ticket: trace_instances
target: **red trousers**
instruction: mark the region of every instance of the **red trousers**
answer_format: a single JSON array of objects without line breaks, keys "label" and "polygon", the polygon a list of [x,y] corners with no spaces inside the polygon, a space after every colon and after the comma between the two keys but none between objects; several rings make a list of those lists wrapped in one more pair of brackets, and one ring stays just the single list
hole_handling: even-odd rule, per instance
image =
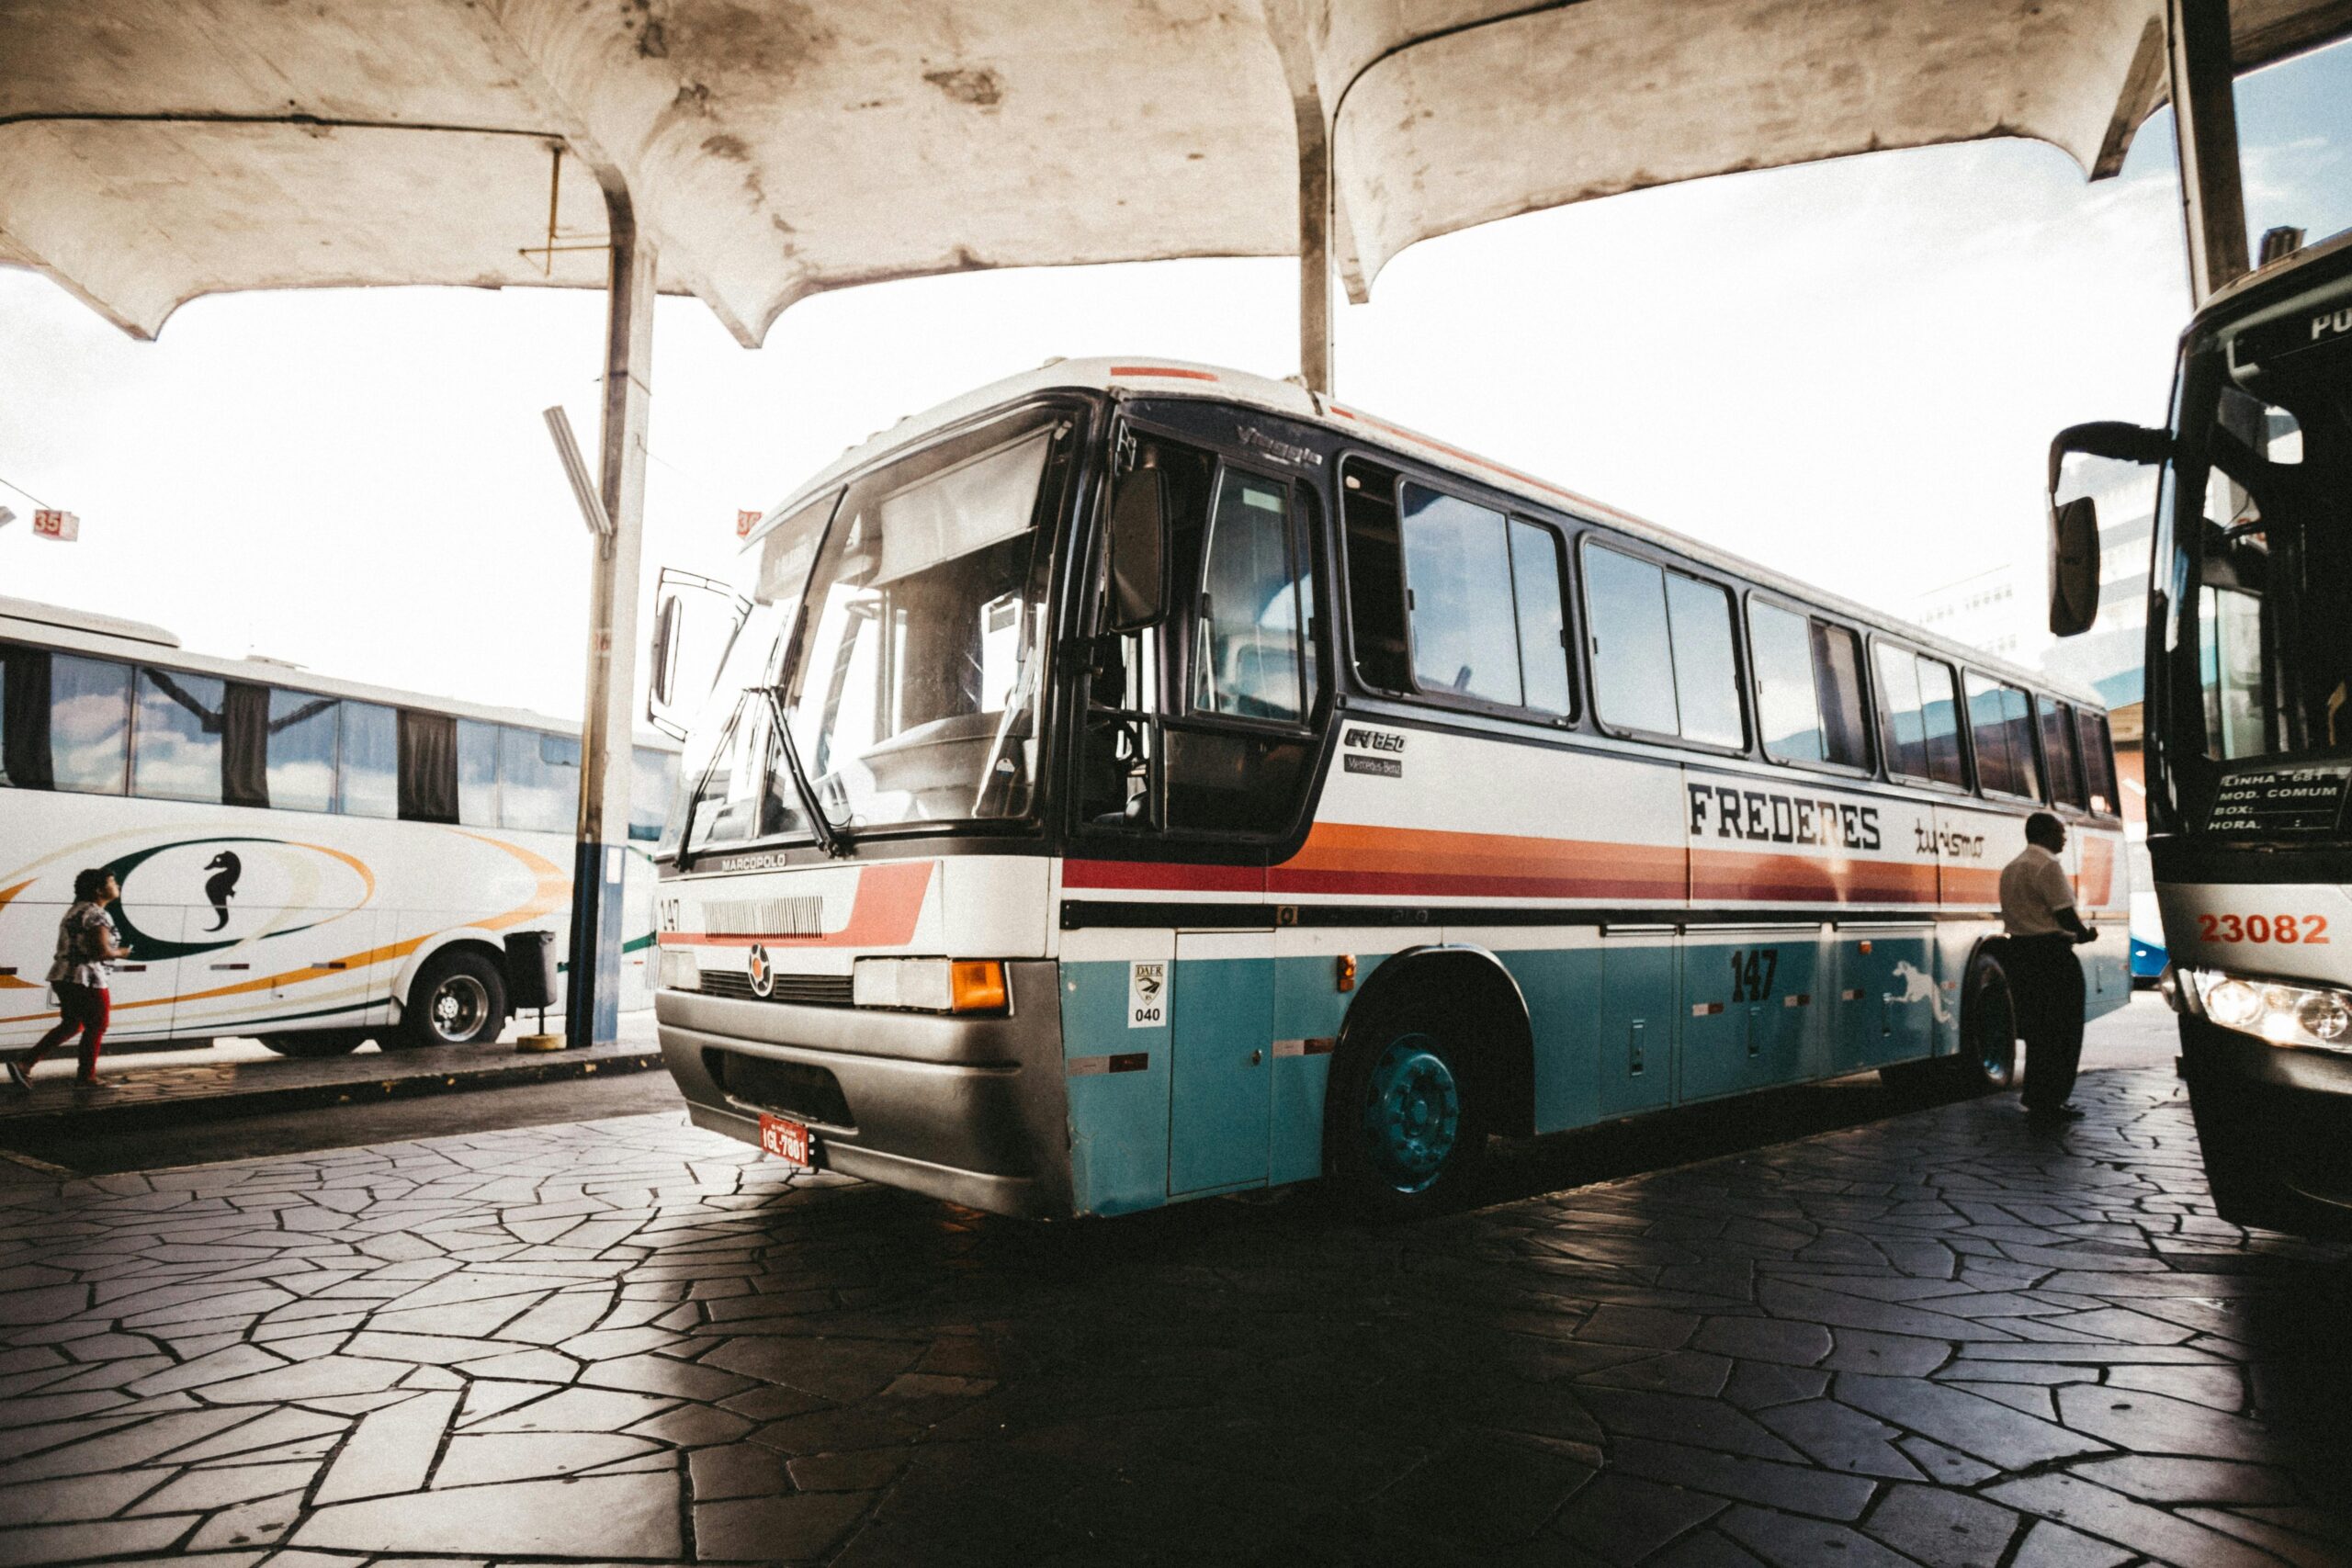
[{"label": "red trousers", "polygon": [[94,1078],[103,1038],[110,1019],[110,994],[109,989],[59,982],[53,987],[60,1000],[61,1022],[38,1041],[20,1064],[28,1070],[52,1049],[80,1032],[80,1075],[84,1079]]}]

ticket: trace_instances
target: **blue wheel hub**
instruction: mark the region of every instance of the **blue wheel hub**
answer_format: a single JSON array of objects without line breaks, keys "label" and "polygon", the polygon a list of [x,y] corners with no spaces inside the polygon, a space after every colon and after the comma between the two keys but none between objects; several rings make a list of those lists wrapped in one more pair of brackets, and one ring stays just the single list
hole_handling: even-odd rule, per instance
[{"label": "blue wheel hub", "polygon": [[1386,1046],[1373,1067],[1362,1122],[1373,1168],[1399,1192],[1414,1194],[1435,1183],[1455,1147],[1461,1134],[1461,1100],[1457,1079],[1430,1036],[1417,1032],[1400,1036]]}]

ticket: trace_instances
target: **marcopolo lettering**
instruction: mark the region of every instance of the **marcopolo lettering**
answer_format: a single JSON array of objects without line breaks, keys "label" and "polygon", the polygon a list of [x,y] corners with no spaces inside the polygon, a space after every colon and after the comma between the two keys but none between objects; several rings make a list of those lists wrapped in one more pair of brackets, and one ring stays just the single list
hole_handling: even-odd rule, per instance
[{"label": "marcopolo lettering", "polygon": [[1883,847],[1877,807],[1849,802],[1694,783],[1689,784],[1690,832],[1696,837],[1713,836],[1755,841],[1871,851]]},{"label": "marcopolo lettering", "polygon": [[2324,311],[2312,317],[2310,322],[2310,339],[2315,343],[2332,335],[2338,336],[2352,334],[2352,306],[2332,311]]}]

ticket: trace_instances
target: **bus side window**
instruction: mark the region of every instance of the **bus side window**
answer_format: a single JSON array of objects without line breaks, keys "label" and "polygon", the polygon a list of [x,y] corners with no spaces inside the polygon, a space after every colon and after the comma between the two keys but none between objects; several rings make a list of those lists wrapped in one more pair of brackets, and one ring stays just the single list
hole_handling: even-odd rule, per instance
[{"label": "bus side window", "polygon": [[1560,536],[1550,527],[1514,518],[1510,524],[1511,566],[1516,602],[1520,656],[1525,688],[1524,705],[1540,713],[1566,718],[1574,712],[1573,691],[1567,660],[1566,584]]},{"label": "bus side window", "polygon": [[132,767],[132,793],[142,797],[218,804],[221,799],[221,738],[224,682],[217,678],[141,667],[139,672],[136,736]]},{"label": "bus side window", "polygon": [[2075,716],[2089,809],[2100,815],[2115,815],[2118,810],[2115,770],[2109,721],[2104,714],[2077,709]]},{"label": "bus side window", "polygon": [[336,700],[300,691],[274,688],[269,691],[266,779],[268,803],[276,808],[326,812],[335,808],[335,776],[341,703]]},{"label": "bus side window", "polygon": [[1758,600],[1750,600],[1748,614],[1750,644],[1762,748],[1770,758],[1783,761],[1820,762],[1828,757],[1814,669],[1812,642],[1806,617]]},{"label": "bus side window", "polygon": [[1523,699],[1511,589],[1511,558],[1505,515],[1407,481],[1400,490],[1413,678],[1419,689],[1518,707]]},{"label": "bus side window", "polygon": [[581,743],[577,738],[511,727],[500,727],[500,825],[510,829],[555,832],[569,831],[576,823],[581,781]]},{"label": "bus side window", "polygon": [[345,814],[384,818],[400,816],[398,717],[394,709],[378,705],[352,703],[344,705],[338,784],[337,809]]},{"label": "bus side window", "polygon": [[1745,745],[1746,734],[1738,689],[1730,597],[1722,587],[1671,572],[1667,574],[1667,594],[1673,654],[1674,676],[1682,737],[1703,744],[1735,749]]},{"label": "bus side window", "polygon": [[1593,544],[1586,548],[1584,578],[1588,602],[1587,624],[1594,655],[1597,715],[1611,727],[1665,735],[1677,734],[1679,728],[1671,643],[1668,629],[1663,570],[1655,564]]},{"label": "bus side window", "polygon": [[1938,783],[1965,789],[1966,778],[1959,738],[1959,705],[1957,678],[1951,665],[1923,656],[1918,659],[1917,668],[1928,777]]},{"label": "bus side window", "polygon": [[1306,716],[1304,625],[1295,558],[1289,487],[1230,468],[1223,474],[1209,520],[1194,637],[1192,709],[1200,713],[1299,723]]},{"label": "bus side window", "polygon": [[456,719],[456,742],[458,823],[471,827],[495,827],[500,826],[498,761],[500,727],[484,721]]},{"label": "bus side window", "polygon": [[677,788],[680,762],[678,753],[639,746],[633,750],[633,773],[628,836],[632,841],[655,842],[661,839],[671,799]]},{"label": "bus side window", "polygon": [[74,792],[119,795],[126,793],[130,716],[132,685],[130,667],[112,661],[56,653],[49,658],[48,739],[52,788]]},{"label": "bus side window", "polygon": [[2075,717],[2072,707],[2051,698],[2035,698],[2051,802],[2083,809],[2087,803],[2077,764]]},{"label": "bus side window", "polygon": [[50,743],[50,655],[46,649],[0,646],[0,786],[36,789],[52,788]]},{"label": "bus side window", "polygon": [[1851,629],[1815,620],[1811,626],[1815,681],[1822,720],[1826,761],[1865,771],[1871,761],[1860,668],[1861,660],[1860,638]]},{"label": "bus side window", "polygon": [[221,707],[221,799],[226,805],[266,809],[271,805],[267,779],[269,687],[232,680],[226,683]]},{"label": "bus side window", "polygon": [[2028,698],[2022,691],[1971,671],[1966,679],[1972,734],[1977,756],[1979,784],[1984,790],[2030,799],[2041,798]]},{"label": "bus side window", "polygon": [[1411,691],[1403,547],[1396,502],[1397,477],[1393,471],[1351,457],[1342,466],[1342,520],[1346,535],[1349,609],[1354,655],[1360,678],[1374,688],[1398,693]]},{"label": "bus side window", "polygon": [[458,820],[455,733],[455,721],[450,716],[412,709],[399,710],[397,750],[398,816],[402,819],[452,824]]}]

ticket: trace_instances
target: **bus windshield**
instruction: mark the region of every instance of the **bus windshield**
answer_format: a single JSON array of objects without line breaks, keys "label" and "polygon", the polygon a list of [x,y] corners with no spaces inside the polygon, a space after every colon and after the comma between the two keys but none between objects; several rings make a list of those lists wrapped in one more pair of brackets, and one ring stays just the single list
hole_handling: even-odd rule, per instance
[{"label": "bus windshield", "polygon": [[2197,347],[2185,369],[2172,474],[2166,479],[2175,565],[2166,639],[2177,675],[2172,753],[2178,762],[2201,754],[2201,772],[2247,762],[2352,756],[2352,299],[2338,298],[2324,309],[2316,301]]},{"label": "bus windshield", "polygon": [[[1026,817],[1033,810],[1043,676],[1048,549],[1040,547],[1040,524],[1068,449],[1069,412],[1037,408],[899,458],[787,518],[762,540],[752,610],[729,653],[688,754],[688,776],[699,779],[680,823],[689,852],[782,837],[817,837],[804,807],[803,783],[833,836],[926,823]],[[782,714],[805,779],[797,781],[774,724]]]}]

